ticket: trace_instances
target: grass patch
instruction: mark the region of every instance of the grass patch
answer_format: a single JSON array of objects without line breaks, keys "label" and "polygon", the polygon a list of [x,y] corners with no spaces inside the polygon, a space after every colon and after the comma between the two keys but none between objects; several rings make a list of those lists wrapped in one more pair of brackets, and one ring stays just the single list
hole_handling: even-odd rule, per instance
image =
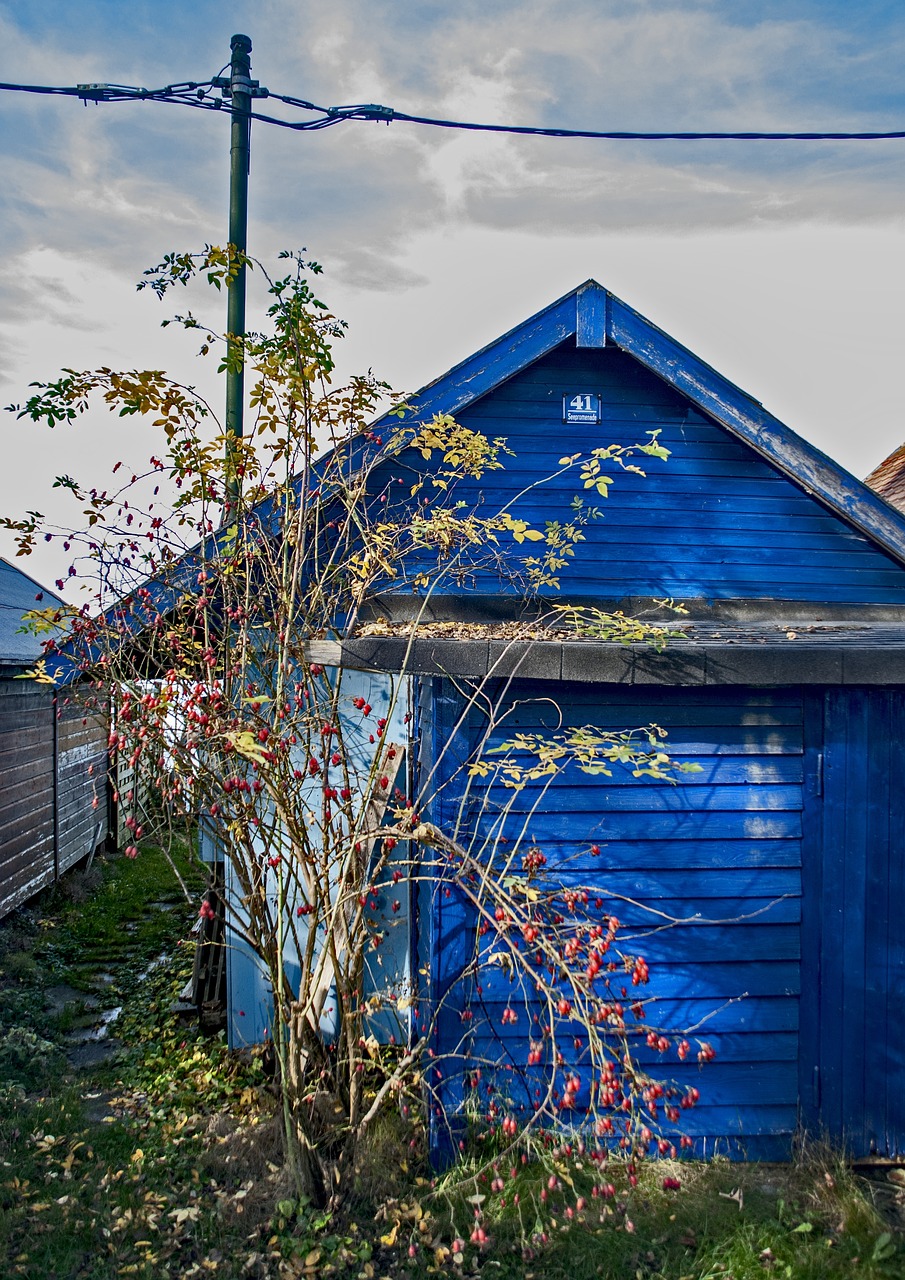
[{"label": "grass patch", "polygon": [[[340,1220],[299,1205],[285,1176],[275,1098],[259,1057],[229,1055],[221,1037],[207,1037],[173,1017],[172,1004],[193,963],[186,939],[195,908],[183,903],[163,855],[146,848],[138,859],[103,862],[93,882],[47,896],[0,927],[0,1274],[33,1280],[98,1280],[217,1276],[226,1280],[327,1275],[362,1280],[431,1274],[492,1276],[508,1280],[750,1280],[771,1275],[789,1280],[888,1280],[905,1275],[905,1193],[888,1182],[863,1180],[829,1152],[814,1148],[793,1165],[660,1163],[639,1166],[637,1187],[615,1159],[605,1168],[540,1150],[524,1163],[503,1153],[461,1168],[454,1178],[435,1179],[412,1135],[418,1130],[393,1111],[377,1123],[361,1159],[356,1191]],[[124,1047],[111,1061],[74,1074],[63,1057],[67,1034],[110,1002],[124,1005],[115,1030]],[[176,850],[181,873],[201,888],[185,850]],[[60,988],[69,994],[62,1009],[46,997]],[[168,960],[147,970],[163,951]]]},{"label": "grass patch", "polygon": [[[790,1165],[737,1164],[717,1159],[709,1163],[656,1161],[638,1168],[638,1186],[629,1187],[622,1164],[612,1160],[601,1169],[582,1169],[582,1161],[563,1163],[548,1155],[524,1166],[500,1160],[495,1167],[476,1166],[473,1183],[462,1188],[461,1170],[445,1189],[426,1187],[416,1197],[391,1209],[388,1217],[397,1227],[393,1248],[412,1274],[454,1266],[462,1273],[476,1268],[507,1280],[533,1276],[540,1280],[751,1280],[771,1275],[799,1280],[880,1280],[905,1275],[905,1254],[900,1233],[875,1203],[871,1184],[848,1169],[832,1152],[815,1148]],[[487,1239],[476,1244],[472,1239],[479,1226]],[[456,1246],[462,1261],[457,1265],[452,1250]]]},{"label": "grass patch", "polygon": [[[41,937],[34,949],[33,959],[48,980],[86,987],[98,972],[113,971],[123,986],[136,966],[140,967],[162,951],[172,947],[185,930],[185,913],[190,909],[163,853],[153,846],[143,846],[140,855],[133,860],[118,858],[99,867],[100,879],[89,895],[77,894],[75,902],[66,891],[65,879],[43,909],[39,923]],[[184,846],[176,843],[170,853],[180,873],[192,890],[201,889],[199,871]],[[3,959],[3,970],[14,958],[10,956]]]}]

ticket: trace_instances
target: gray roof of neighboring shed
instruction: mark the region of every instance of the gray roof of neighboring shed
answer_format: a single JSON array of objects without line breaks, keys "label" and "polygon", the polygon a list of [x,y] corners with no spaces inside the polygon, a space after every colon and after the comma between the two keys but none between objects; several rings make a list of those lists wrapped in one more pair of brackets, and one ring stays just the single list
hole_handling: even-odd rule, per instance
[{"label": "gray roof of neighboring shed", "polygon": [[30,632],[23,632],[23,614],[30,610],[64,604],[62,600],[14,565],[0,558],[0,665],[12,665],[21,666],[33,664],[42,654],[41,640]]}]

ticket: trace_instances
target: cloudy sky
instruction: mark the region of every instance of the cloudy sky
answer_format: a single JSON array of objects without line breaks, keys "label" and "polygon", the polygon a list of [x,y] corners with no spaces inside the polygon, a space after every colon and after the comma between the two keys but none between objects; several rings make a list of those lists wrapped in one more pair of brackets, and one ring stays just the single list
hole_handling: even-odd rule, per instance
[{"label": "cloudy sky", "polygon": [[[254,125],[248,248],[266,261],[281,248],[305,246],[327,268],[321,293],[351,325],[341,364],[346,371],[370,367],[401,389],[414,389],[590,276],[596,278],[759,399],[801,434],[861,476],[905,438],[901,369],[905,336],[905,142],[602,142],[460,134],[404,124],[350,123],[309,135]],[[811,0],[337,0],[319,5],[298,0],[53,0],[0,0],[0,81],[60,85],[97,81],[148,86],[209,78],[228,61],[230,36],[239,30],[253,38],[252,74],[270,89],[323,103],[378,102],[414,114],[510,123],[631,130],[860,130],[905,128],[905,4]],[[164,366],[188,380],[201,379],[183,338],[159,327],[162,306],[133,288],[141,270],[167,251],[226,241],[229,117],[158,104],[83,105],[74,100],[3,93],[0,97],[2,255],[0,259],[0,403],[22,399],[28,382],[72,365]],[[129,420],[45,433],[1,415],[0,511],[51,510],[47,487],[61,470],[88,479],[116,455],[141,460],[153,446]],[[32,569],[50,579],[59,569],[46,552]]]}]

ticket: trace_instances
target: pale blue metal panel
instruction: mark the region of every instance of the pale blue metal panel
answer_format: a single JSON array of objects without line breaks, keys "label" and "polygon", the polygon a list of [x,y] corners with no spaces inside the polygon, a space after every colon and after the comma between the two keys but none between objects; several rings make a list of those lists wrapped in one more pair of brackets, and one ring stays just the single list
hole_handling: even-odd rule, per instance
[{"label": "pale blue metal panel", "polygon": [[[366,955],[363,997],[382,1004],[370,1018],[370,1030],[379,1040],[407,1040],[410,1016],[408,1000],[411,984],[410,938],[411,928],[410,890],[407,873],[408,852],[401,844],[391,859],[374,899],[375,909],[370,914],[384,941]],[[350,771],[365,777],[377,746],[369,741],[378,719],[386,719],[385,741],[406,745],[409,735],[409,683],[406,678],[350,670],[342,672],[342,708],[340,712]],[[271,1034],[273,1014],[272,992],[264,967],[237,928],[227,928],[228,1032],[230,1047],[260,1043]],[[225,892],[228,918],[242,923],[241,893],[227,861]],[[297,954],[287,959],[286,970],[290,986],[297,990],[302,966]],[[321,1029],[328,1039],[335,1034],[335,1009],[328,998]],[[351,706],[355,698],[363,698],[373,709],[366,719]],[[269,894],[275,904],[277,898],[275,873],[271,872]],[[405,792],[407,785],[404,765],[396,783]],[[320,783],[311,781],[312,809]],[[407,871],[394,885],[393,872],[399,867]],[[286,911],[294,916],[296,902],[290,899]],[[305,761],[299,754],[296,764],[304,768]],[[300,929],[300,943],[304,947],[304,929]]]}]

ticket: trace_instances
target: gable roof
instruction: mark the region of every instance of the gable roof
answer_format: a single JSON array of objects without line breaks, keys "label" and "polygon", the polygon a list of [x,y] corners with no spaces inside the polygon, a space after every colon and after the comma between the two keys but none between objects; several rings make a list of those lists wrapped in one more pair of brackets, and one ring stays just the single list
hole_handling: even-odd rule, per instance
[{"label": "gable roof", "polygon": [[[424,387],[411,400],[420,418],[439,413],[456,414],[573,336],[578,348],[619,347],[695,404],[703,412],[899,562],[905,564],[905,521],[871,488],[768,412],[760,403],[591,278]],[[388,428],[399,423],[388,415],[375,425]]]},{"label": "gable roof", "polygon": [[[586,350],[615,347],[627,353],[806,492],[900,563],[905,565],[905,518],[868,486],[765,410],[759,402],[591,278],[426,385],[409,400],[415,418],[426,420],[438,413],[456,415],[569,340]],[[138,634],[146,616],[169,610],[181,593],[195,589],[199,569],[217,552],[225,532],[221,530],[183,555],[169,578],[150,578],[148,603],[126,620],[124,634]],[[340,446],[352,466],[379,452],[375,433],[399,428],[398,417],[389,412],[372,423],[368,434]],[[55,655],[48,658],[48,670],[65,682],[77,677],[70,641],[64,641]],[[255,510],[263,532],[274,533],[279,525],[279,506],[267,497]],[[307,481],[316,487],[335,450],[326,451],[315,463]],[[304,484],[305,477],[297,474],[295,484]]]}]

